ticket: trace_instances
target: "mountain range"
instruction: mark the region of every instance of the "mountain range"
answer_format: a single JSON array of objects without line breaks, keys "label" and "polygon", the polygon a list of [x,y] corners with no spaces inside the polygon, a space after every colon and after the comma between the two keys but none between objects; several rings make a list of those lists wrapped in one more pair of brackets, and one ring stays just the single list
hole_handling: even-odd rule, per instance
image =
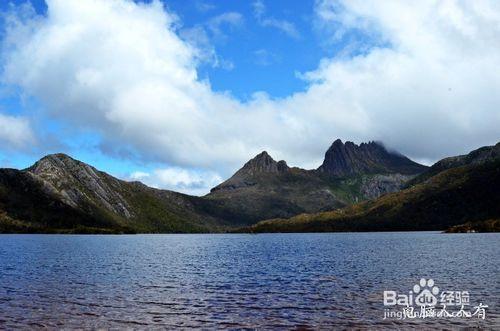
[{"label": "mountain range", "polygon": [[274,219],[262,221],[244,230],[250,232],[328,232],[351,231],[406,231],[429,230],[445,230],[452,232],[482,231],[487,232],[500,231],[500,142],[494,146],[483,147],[468,154],[444,159],[436,163],[423,173],[409,181],[403,190],[387,194],[378,198],[335,210],[310,214],[302,214],[286,219]]},{"label": "mountain range", "polygon": [[323,164],[316,170],[306,170],[294,167],[289,167],[285,161],[276,161],[265,151],[249,161],[229,179],[212,189],[206,198],[212,201],[217,201],[228,210],[238,214],[240,222],[248,224],[278,215],[289,217],[306,212],[319,212],[343,207],[359,201],[376,198],[386,193],[400,190],[407,181],[424,172],[427,168],[399,154],[390,152],[380,143],[373,142],[357,145],[351,142],[344,143],[337,139],[326,152]]},{"label": "mountain range", "polygon": [[[44,157],[25,170],[0,169],[0,232],[114,233],[174,233],[244,231],[309,231],[344,230],[349,227],[292,227],[298,216],[311,220],[318,215],[343,214],[356,210],[356,217],[364,222],[378,222],[374,215],[384,216],[383,222],[404,223],[412,218],[388,218],[384,213],[367,213],[391,197],[404,201],[403,206],[411,205],[415,195],[406,193],[419,187],[422,195],[431,194],[424,187],[447,186],[450,182],[438,179],[441,174],[466,168],[457,177],[447,176],[464,187],[464,177],[476,174],[487,176],[495,182],[494,170],[499,167],[483,168],[499,158],[498,146],[482,148],[468,155],[445,159],[429,168],[419,164],[396,152],[390,151],[378,142],[357,144],[336,140],[327,151],[323,163],[317,169],[307,170],[288,166],[285,161],[276,161],[265,151],[249,161],[230,178],[212,189],[210,193],[203,197],[191,196],[167,190],[151,188],[139,182],[129,182],[121,180],[64,154],[52,154]],[[461,224],[453,221],[436,224],[425,212],[417,222],[426,223],[420,227],[411,225],[410,229],[427,229],[429,221],[437,228]],[[494,208],[492,213],[473,212],[479,217],[466,219],[472,221],[500,214]],[[403,229],[409,225],[391,226],[382,229]],[[360,226],[359,230],[369,230],[378,228]],[[480,210],[488,205],[475,203]],[[286,229],[277,226],[286,223]],[[450,197],[460,199],[460,194]],[[487,197],[481,196],[482,200],[489,201]]]}]

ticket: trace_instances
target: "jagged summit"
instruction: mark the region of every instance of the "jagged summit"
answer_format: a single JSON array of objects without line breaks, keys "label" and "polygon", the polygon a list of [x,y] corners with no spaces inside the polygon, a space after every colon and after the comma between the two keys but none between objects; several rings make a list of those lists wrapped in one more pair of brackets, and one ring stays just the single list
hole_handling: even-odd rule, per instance
[{"label": "jagged summit", "polygon": [[250,160],[230,178],[216,187],[212,188],[211,192],[214,192],[222,190],[233,190],[237,188],[252,186],[263,176],[284,174],[290,170],[285,160],[275,161],[265,150]]},{"label": "jagged summit", "polygon": [[336,139],[325,154],[325,158],[323,163],[317,170],[320,172],[339,177],[351,176],[359,174],[384,173],[417,174],[425,171],[426,167],[415,162],[400,154],[394,152],[390,152],[384,147],[382,143],[374,141],[358,145],[347,140],[344,144],[340,139]]},{"label": "jagged summit", "polygon": [[56,168],[67,169],[68,166],[73,167],[78,165],[83,166],[90,166],[69,156],[69,155],[62,153],[55,153],[53,154],[49,154],[43,157],[36,162],[30,167],[26,169],[26,170],[36,174],[39,174],[49,169],[46,168]]},{"label": "jagged summit", "polygon": [[67,154],[60,152],[58,153],[47,154],[39,160],[49,159],[53,159],[68,160],[78,161],[76,160]]},{"label": "jagged summit", "polygon": [[278,162],[273,159],[266,151],[263,151],[245,164],[238,172],[251,173],[251,174],[260,173],[278,173],[283,172],[289,169],[284,159]]},{"label": "jagged summit", "polygon": [[80,177],[84,175],[87,177],[96,177],[100,172],[93,167],[83,162],[77,160],[64,153],[56,153],[54,154],[50,154],[43,157],[30,167],[25,170],[27,171],[45,178],[56,177]]}]

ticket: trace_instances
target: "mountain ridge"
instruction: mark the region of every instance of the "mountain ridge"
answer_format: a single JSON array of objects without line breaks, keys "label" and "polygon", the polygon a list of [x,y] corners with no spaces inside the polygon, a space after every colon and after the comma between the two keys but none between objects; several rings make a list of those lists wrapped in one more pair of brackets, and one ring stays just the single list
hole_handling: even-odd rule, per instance
[{"label": "mountain ridge", "polygon": [[9,174],[17,179],[8,181],[0,177],[0,210],[30,224],[35,224],[38,229],[54,229],[64,231],[72,229],[74,224],[69,223],[69,229],[64,228],[64,219],[52,212],[42,216],[35,210],[27,214],[21,213],[15,207],[19,201],[24,205],[36,204],[39,210],[45,210],[36,203],[37,196],[29,196],[24,199],[21,194],[17,195],[16,202],[11,199],[12,193],[17,191],[19,183],[27,185],[26,191],[35,191],[46,200],[45,205],[60,205],[63,210],[71,209],[76,214],[86,215],[81,225],[85,228],[101,228],[111,232],[218,232],[224,228],[225,220],[210,211],[215,208],[213,203],[205,201],[199,197],[195,197],[176,192],[151,188],[139,182],[128,182],[118,179],[87,164],[72,158],[65,154],[59,153],[45,156],[29,168],[22,170],[11,169]]},{"label": "mountain ridge", "polygon": [[390,173],[413,174],[424,171],[426,167],[417,163],[398,153],[388,151],[383,144],[373,141],[358,145],[350,141],[343,143],[341,139],[337,139],[326,152],[323,164],[316,170],[330,175],[340,177],[354,175],[362,173]]},{"label": "mountain ridge", "polygon": [[485,146],[472,151],[468,154],[448,157],[440,160],[432,165],[426,172],[419,175],[409,181],[406,185],[411,186],[425,181],[434,175],[445,170],[462,166],[474,164],[480,164],[490,159],[496,159],[500,158],[500,142],[491,146]]},{"label": "mountain ridge", "polygon": [[[25,230],[31,228],[39,232],[49,231],[106,232],[214,232],[226,231],[236,226],[251,225],[263,219],[278,217],[290,217],[303,212],[316,212],[344,207],[352,203],[397,190],[409,179],[418,174],[407,175],[386,171],[381,167],[374,168],[384,170],[380,173],[363,173],[363,168],[352,175],[345,177],[335,176],[316,170],[306,170],[295,167],[289,167],[285,161],[276,161],[264,150],[247,162],[227,180],[215,187],[205,197],[196,197],[172,191],[151,188],[139,182],[129,182],[121,180],[62,153],[46,155],[25,170],[0,171],[0,196],[0,232],[16,231],[20,227]],[[15,182],[21,182],[29,192],[38,192],[23,197]],[[66,215],[72,215],[73,221],[64,224]],[[44,205],[58,207],[58,212]],[[39,198],[45,203],[32,203]],[[16,192],[14,200],[9,196]],[[31,204],[37,207],[27,208]],[[19,208],[26,208],[23,213]]]},{"label": "mountain ridge", "polygon": [[447,158],[437,162],[425,173],[418,177],[411,186],[401,191],[384,195],[378,198],[336,210],[311,214],[303,214],[287,219],[273,219],[262,221],[242,231],[247,232],[301,232],[378,231],[445,230],[449,228],[448,232],[457,232],[469,230],[488,231],[498,231],[500,216],[500,161],[499,145],[483,147],[468,154],[452,158]]},{"label": "mountain ridge", "polygon": [[[336,139],[325,154],[325,160],[320,168],[308,170],[295,167],[289,167],[285,161],[276,161],[265,151],[258,154],[226,180],[212,189],[206,198],[218,202],[234,212],[238,211],[244,221],[249,224],[255,222],[262,216],[279,215],[283,217],[290,217],[295,214],[307,212],[318,212],[337,208],[399,190],[409,180],[427,169],[427,166],[420,165],[397,153],[389,152],[380,143],[372,142],[358,146],[351,142],[342,143],[341,139]],[[337,149],[346,153],[336,153]],[[350,166],[354,171],[346,171]]]}]

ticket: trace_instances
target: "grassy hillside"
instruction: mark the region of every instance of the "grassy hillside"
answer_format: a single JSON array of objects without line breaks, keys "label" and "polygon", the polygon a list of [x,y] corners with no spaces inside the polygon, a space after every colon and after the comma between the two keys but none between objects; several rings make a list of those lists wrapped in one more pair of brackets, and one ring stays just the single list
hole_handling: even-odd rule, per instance
[{"label": "grassy hillside", "polygon": [[57,191],[47,187],[45,183],[32,174],[12,169],[0,169],[0,233],[13,232],[29,233],[48,232],[63,232],[78,228],[85,232],[91,229],[99,229],[103,231],[116,233],[133,232],[134,230],[118,222],[107,214],[99,213],[89,214],[81,210],[72,207],[63,202]]},{"label": "grassy hillside", "polygon": [[443,171],[453,168],[469,165],[476,165],[500,158],[500,142],[493,146],[485,146],[477,149],[465,155],[454,156],[445,158],[437,162],[426,171],[407,182],[406,187],[410,187],[423,182]]},{"label": "grassy hillside", "polygon": [[385,195],[375,200],[362,203],[334,211],[311,214],[304,214],[288,219],[275,219],[260,222],[246,230],[254,232],[313,232],[346,231],[392,231],[425,230],[444,230],[454,225],[491,219],[500,217],[500,160],[483,164],[463,166],[446,170],[428,179],[424,182],[402,191]]},{"label": "grassy hillside", "polygon": [[207,200],[218,204],[228,212],[233,213],[236,224],[252,224],[260,220],[272,217],[290,217],[308,211],[319,211],[346,206],[344,201],[331,192],[329,182],[323,180],[311,172],[296,168],[292,168],[282,173],[267,173],[263,172],[247,175],[244,179],[247,185],[230,189],[217,190],[206,196]]},{"label": "grassy hillside", "polygon": [[150,188],[140,183],[119,180],[90,166],[61,154],[49,156],[39,161],[32,167],[23,171],[12,169],[0,169],[0,233],[20,232],[95,233],[128,233],[133,232],[162,233],[221,232],[226,228],[226,222],[211,211],[216,209],[213,202],[174,192]]},{"label": "grassy hillside", "polygon": [[233,225],[243,224],[250,225],[267,218],[287,218],[302,213],[311,213],[335,209],[361,201],[377,197],[388,192],[399,191],[406,182],[428,168],[412,161],[398,154],[391,154],[382,146],[376,143],[363,144],[359,146],[349,142],[344,144],[338,139],[327,152],[322,166],[315,170],[307,170],[288,166],[284,160],[276,161],[265,151],[250,160],[230,178],[213,189],[205,198],[209,201],[216,202],[225,210],[233,215]]}]

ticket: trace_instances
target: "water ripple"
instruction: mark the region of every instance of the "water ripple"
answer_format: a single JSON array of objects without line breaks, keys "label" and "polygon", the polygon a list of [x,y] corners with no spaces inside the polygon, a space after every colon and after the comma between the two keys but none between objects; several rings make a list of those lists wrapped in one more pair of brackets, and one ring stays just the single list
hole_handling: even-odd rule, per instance
[{"label": "water ripple", "polygon": [[[374,329],[429,328],[452,329],[466,327],[499,329],[500,325],[500,260],[500,234],[446,235],[435,233],[348,233],[340,234],[208,235],[67,236],[55,235],[0,235],[0,329],[74,328],[151,329],[173,328],[240,329]],[[489,305],[486,320],[383,320],[382,292],[387,289],[408,292],[421,277],[432,277],[442,289],[470,291],[471,301],[478,300]]]}]

